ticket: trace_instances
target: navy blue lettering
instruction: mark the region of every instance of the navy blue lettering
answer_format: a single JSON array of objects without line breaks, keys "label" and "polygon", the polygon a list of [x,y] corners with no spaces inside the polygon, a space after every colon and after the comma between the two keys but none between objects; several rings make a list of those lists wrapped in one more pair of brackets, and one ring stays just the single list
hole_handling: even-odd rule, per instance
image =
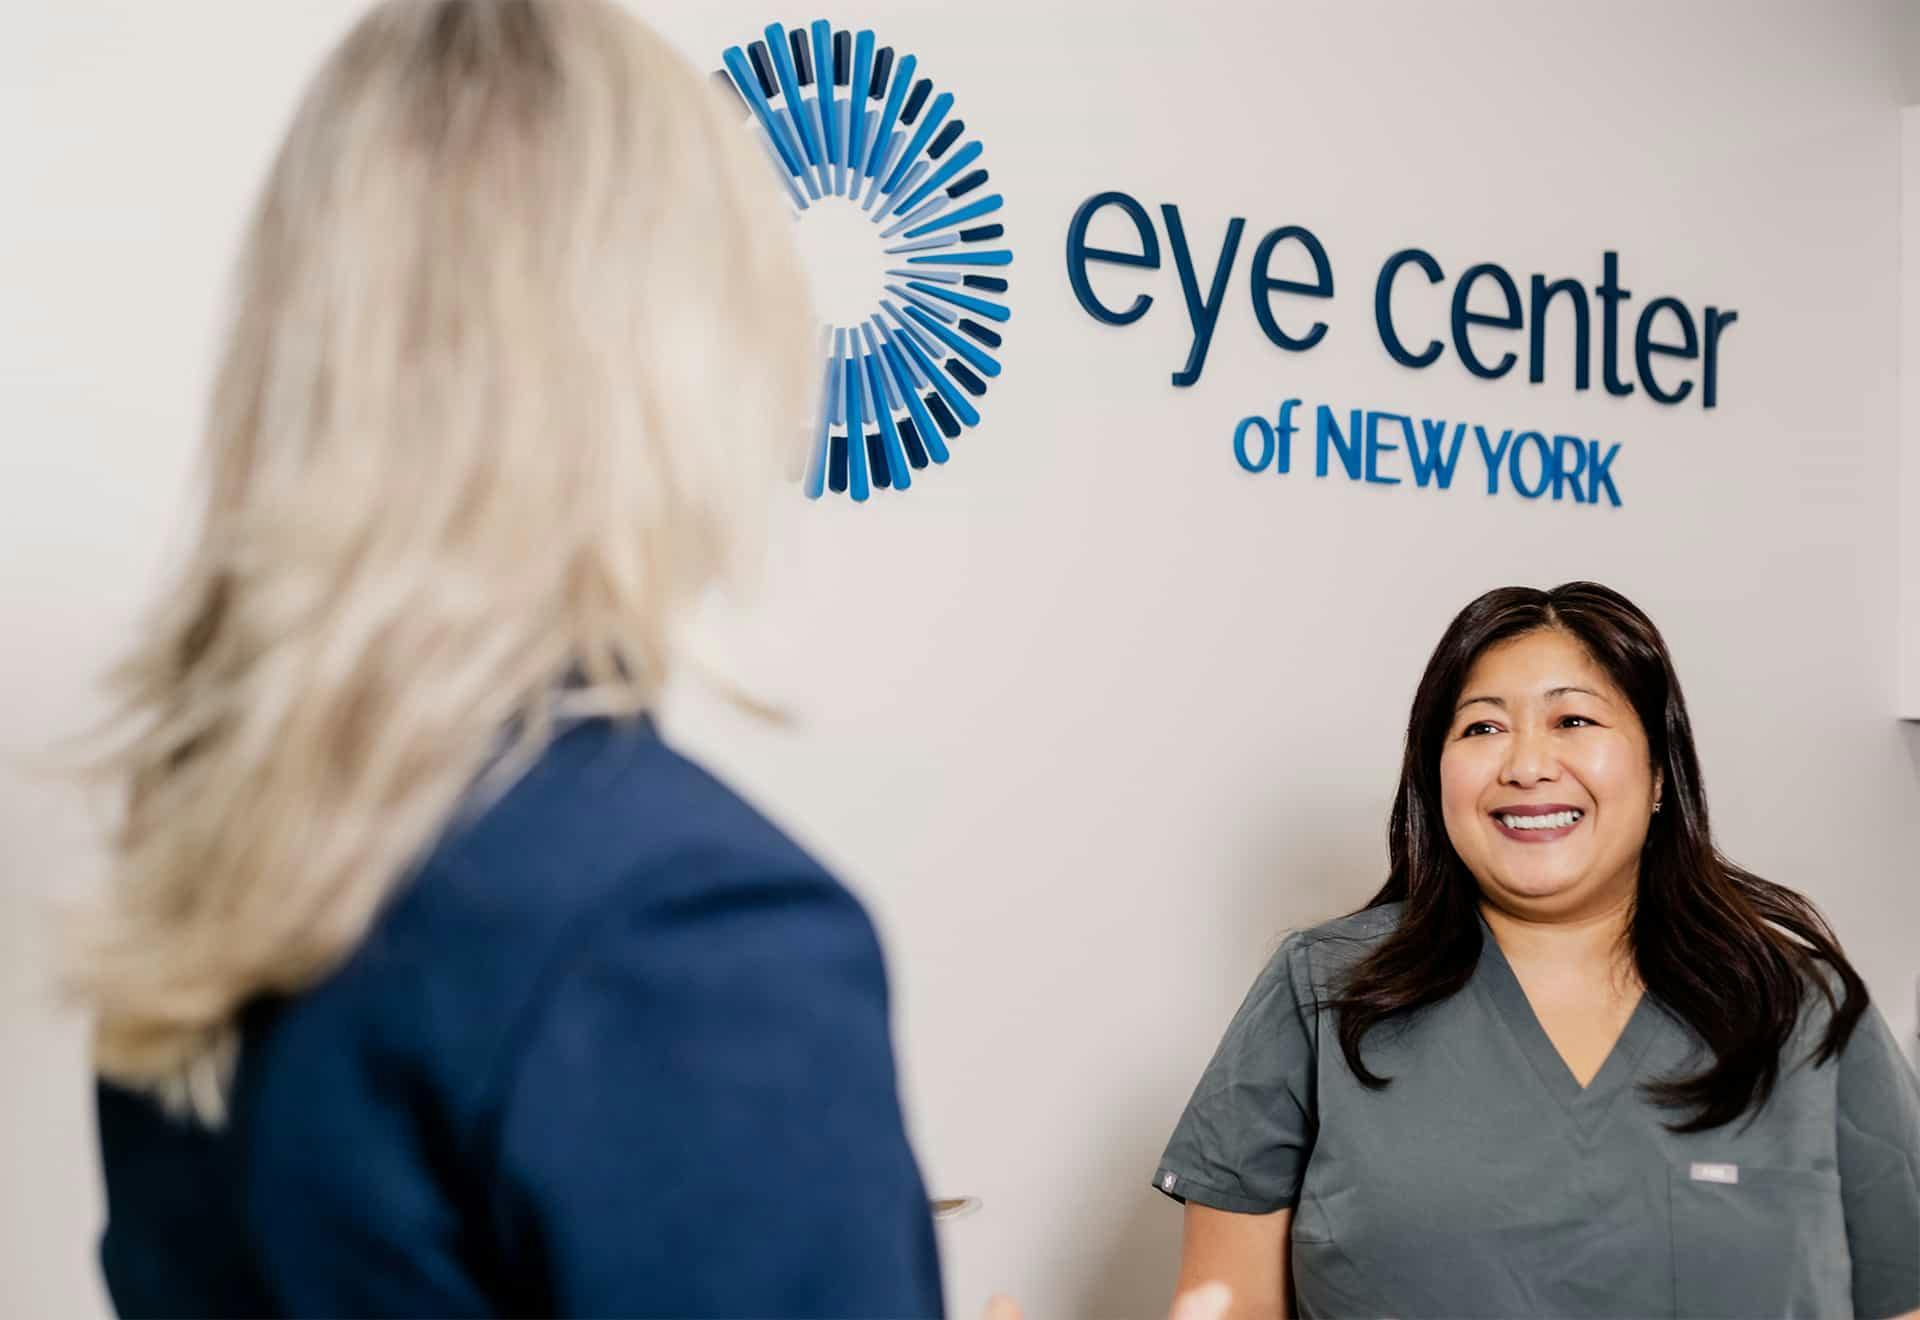
[{"label": "navy blue lettering", "polygon": [[[1125,310],[1116,311],[1102,304],[1092,289],[1086,268],[1089,261],[1152,269],[1160,268],[1159,241],[1146,212],[1139,202],[1124,192],[1107,190],[1084,201],[1072,217],[1066,237],[1066,263],[1071,286],[1082,308],[1096,320],[1113,325],[1128,325],[1140,319],[1152,305],[1152,296],[1140,293]],[[1142,241],[1139,253],[1087,246],[1086,233],[1094,215],[1108,205],[1118,207],[1133,224]]]},{"label": "navy blue lettering", "polygon": [[1721,332],[1738,318],[1737,311],[1724,311],[1709,305],[1705,310],[1704,350],[1702,396],[1702,407],[1707,410],[1717,405],[1718,340]]},{"label": "navy blue lettering", "polygon": [[1172,375],[1172,383],[1180,387],[1192,386],[1200,377],[1211,338],[1221,308],[1225,289],[1245,222],[1243,218],[1234,217],[1230,220],[1225,239],[1206,297],[1202,299],[1178,207],[1170,204],[1161,207],[1181,283],[1194,336],[1185,367]]},{"label": "navy blue lettering", "polygon": [[1608,250],[1603,256],[1603,278],[1595,290],[1602,303],[1602,331],[1604,342],[1603,383],[1609,395],[1624,396],[1633,393],[1633,384],[1620,379],[1618,365],[1619,304],[1631,298],[1631,292],[1618,286],[1618,254]]},{"label": "navy blue lettering", "polygon": [[1440,340],[1433,340],[1418,354],[1410,352],[1399,337],[1393,323],[1391,302],[1394,281],[1400,268],[1409,263],[1419,266],[1431,283],[1438,283],[1444,278],[1442,269],[1432,256],[1423,250],[1411,248],[1392,254],[1383,265],[1376,282],[1375,299],[1375,317],[1381,342],[1391,356],[1402,365],[1422,369],[1437,360],[1444,348]]},{"label": "navy blue lettering", "polygon": [[[1508,351],[1491,368],[1483,363],[1473,348],[1468,334],[1469,326],[1484,326],[1517,331],[1523,324],[1518,290],[1508,272],[1496,264],[1484,263],[1471,267],[1463,274],[1454,290],[1451,308],[1451,328],[1455,351],[1471,374],[1484,379],[1497,379],[1508,373],[1518,360],[1514,353]],[[1504,302],[1504,313],[1492,315],[1469,310],[1469,301],[1474,284],[1484,278],[1490,278],[1498,289]]]},{"label": "navy blue lettering", "polygon": [[1576,391],[1588,390],[1590,381],[1590,317],[1585,288],[1579,281],[1571,278],[1548,283],[1542,275],[1532,275],[1529,318],[1530,338],[1529,380],[1537,385],[1545,379],[1544,361],[1547,306],[1554,297],[1564,294],[1569,298],[1575,319],[1574,382]]},{"label": "navy blue lettering", "polygon": [[[1302,226],[1287,226],[1267,233],[1256,247],[1250,272],[1252,304],[1259,324],[1271,342],[1287,351],[1304,352],[1316,346],[1328,331],[1327,322],[1317,320],[1303,336],[1294,337],[1281,328],[1274,316],[1271,303],[1272,291],[1329,299],[1334,293],[1333,277],[1326,251],[1316,236]],[[1297,241],[1305,248],[1315,266],[1315,279],[1311,283],[1269,276],[1269,263],[1275,247],[1288,240]]]},{"label": "navy blue lettering", "polygon": [[[1639,378],[1649,397],[1660,403],[1670,405],[1682,402],[1693,390],[1693,381],[1683,380],[1671,391],[1663,389],[1653,375],[1653,355],[1658,354],[1690,361],[1696,358],[1698,351],[1697,335],[1691,314],[1680,300],[1663,296],[1647,304],[1638,320],[1635,336],[1635,360]],[[1682,342],[1678,346],[1653,341],[1653,320],[1663,311],[1670,311],[1678,319]]]}]

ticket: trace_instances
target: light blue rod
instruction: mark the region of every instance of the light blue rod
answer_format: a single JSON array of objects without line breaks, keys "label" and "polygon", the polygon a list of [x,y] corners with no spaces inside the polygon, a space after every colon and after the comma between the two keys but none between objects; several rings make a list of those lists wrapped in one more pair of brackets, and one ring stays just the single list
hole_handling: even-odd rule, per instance
[{"label": "light blue rod", "polygon": [[[870,323],[875,329],[884,344],[893,344],[895,339],[895,330],[877,313],[870,317]],[[912,374],[915,365],[909,360],[902,358]],[[917,379],[917,376],[910,375],[909,379]],[[908,386],[909,392],[914,387]]]},{"label": "light blue rod", "polygon": [[998,211],[1004,202],[1001,194],[994,194],[907,231],[904,236],[909,239],[914,239],[943,228],[963,224],[968,221]]},{"label": "light blue rod", "polygon": [[879,358],[864,354],[862,358],[868,380],[870,396],[876,399],[876,413],[893,488],[903,491],[911,487],[910,467],[890,408],[877,402],[884,394]]},{"label": "light blue rod", "polygon": [[821,111],[824,153],[829,163],[839,163],[840,155],[836,134],[837,125],[834,110],[835,103],[831,25],[824,19],[814,21],[811,27],[814,61],[816,101]]},{"label": "light blue rod", "polygon": [[987,377],[996,377],[1001,369],[997,361],[961,335],[949,329],[916,306],[908,306],[907,312],[918,319],[951,349]]},{"label": "light blue rod", "polygon": [[[870,323],[863,323],[857,328],[860,336],[865,342],[868,353],[877,358],[880,354],[880,345]],[[893,386],[891,378],[883,375],[882,379],[885,386],[885,395],[884,406],[896,410],[901,407],[901,401]]]},{"label": "light blue rod", "polygon": [[[902,188],[911,188],[927,173],[929,166],[926,161],[917,161],[910,167],[901,185]],[[873,223],[882,224],[887,217],[887,211],[894,197],[898,195],[899,189],[883,192],[880,203],[873,216]]]},{"label": "light blue rod", "polygon": [[787,116],[791,121],[804,149],[807,163],[818,165],[821,157],[820,145],[813,132],[810,117],[806,114],[790,52],[787,33],[779,23],[772,23],[763,32],[773,58]]},{"label": "light blue rod", "polygon": [[945,463],[949,456],[942,434],[926,409],[916,390],[907,383],[910,369],[898,348],[890,340],[882,345],[882,353],[894,379],[900,383],[907,408],[914,421],[916,431],[932,460],[937,463]]},{"label": "light blue rod", "polygon": [[802,163],[798,150],[788,138],[784,122],[776,117],[764,96],[741,48],[733,45],[724,53],[723,58],[729,73],[791,173],[801,173]]},{"label": "light blue rod", "polygon": [[935,190],[943,186],[958,173],[981,155],[983,148],[981,143],[976,140],[967,144],[957,151],[912,193],[892,209],[891,214],[900,215],[910,211]]},{"label": "light blue rod", "polygon": [[942,192],[936,194],[931,200],[882,231],[882,238],[890,238],[901,231],[929,219],[943,210],[951,203],[952,199]]},{"label": "light blue rod", "polygon": [[921,279],[953,284],[963,283],[964,277],[962,273],[955,271],[943,271],[930,268],[920,269],[890,269],[884,272],[888,277],[908,280]]},{"label": "light blue rod", "polygon": [[903,255],[952,247],[959,241],[952,235],[937,235],[933,237],[885,248],[883,252],[887,255]]},{"label": "light blue rod", "polygon": [[892,76],[893,80],[881,116],[880,125],[873,140],[873,147],[863,165],[863,173],[871,178],[883,168],[886,160],[885,151],[891,140],[900,109],[908,92],[917,62],[915,56],[907,55],[896,63]]},{"label": "light blue rod", "polygon": [[856,189],[860,168],[865,158],[867,122],[866,107],[871,80],[874,49],[874,34],[869,28],[856,34],[851,83],[849,93],[851,107],[848,148],[845,154],[846,163],[856,172]]},{"label": "light blue rod", "polygon": [[[901,340],[915,359],[924,376],[963,423],[970,427],[978,424],[980,415],[961,391],[933,361],[930,354],[921,346],[916,337],[910,334]],[[883,306],[905,326],[911,327],[902,312],[884,299]]]},{"label": "light blue rod", "polygon": [[886,183],[886,191],[891,192],[896,189],[909,163],[915,159],[939,127],[953,104],[952,93],[941,93],[932,103],[920,125]]},{"label": "light blue rod", "polygon": [[917,281],[910,281],[908,287],[999,322],[1006,322],[1010,317],[1010,311],[1007,307],[973,296]]},{"label": "light blue rod", "polygon": [[828,392],[831,409],[830,421],[839,426],[844,423],[844,361],[846,336],[844,329],[835,329],[833,355]]},{"label": "light blue rod", "polygon": [[819,421],[814,445],[803,480],[803,491],[808,499],[819,499],[824,492],[830,442],[833,409],[833,387],[838,358],[829,360],[825,368],[826,381],[823,390]]},{"label": "light blue rod", "polygon": [[957,322],[959,315],[949,309],[930,302],[921,295],[898,285],[888,284],[886,290],[911,305],[919,308],[932,317],[950,323]]},{"label": "light blue rod", "polygon": [[937,263],[947,265],[997,267],[1011,265],[1012,253],[1008,250],[1000,249],[983,252],[963,251],[959,253],[924,256],[909,258],[909,264]]},{"label": "light blue rod", "polygon": [[861,204],[863,210],[871,211],[876,200],[881,194],[883,177],[879,170],[884,170],[891,162],[894,150],[900,145],[903,135],[897,131],[893,131],[881,142],[876,144],[876,156],[880,163],[876,171],[872,175],[864,200]]},{"label": "light blue rod", "polygon": [[[849,492],[854,501],[865,501],[870,493],[863,423],[861,412],[861,372],[856,358],[848,361],[845,373],[845,399],[847,418],[847,436],[849,484]],[[827,81],[831,82],[831,64],[826,65]]]}]

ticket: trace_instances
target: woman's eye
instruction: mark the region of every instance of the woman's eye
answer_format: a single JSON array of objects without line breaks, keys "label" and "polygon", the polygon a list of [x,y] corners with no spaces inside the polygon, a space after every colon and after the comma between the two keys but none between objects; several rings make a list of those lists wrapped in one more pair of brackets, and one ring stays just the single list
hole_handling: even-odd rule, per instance
[{"label": "woman's eye", "polygon": [[1485,732],[1496,732],[1496,726],[1489,722],[1482,721],[1471,724],[1465,727],[1462,732],[1462,737],[1473,737]]},{"label": "woman's eye", "polygon": [[1575,715],[1563,716],[1560,722],[1562,727],[1590,727],[1595,723],[1586,717]]}]

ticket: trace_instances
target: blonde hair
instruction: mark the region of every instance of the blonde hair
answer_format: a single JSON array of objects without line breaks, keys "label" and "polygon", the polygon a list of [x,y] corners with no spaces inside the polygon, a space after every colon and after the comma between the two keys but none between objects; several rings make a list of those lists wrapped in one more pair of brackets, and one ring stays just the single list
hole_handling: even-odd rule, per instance
[{"label": "blonde hair", "polygon": [[356,949],[384,902],[470,797],[506,742],[508,776],[539,753],[558,714],[630,715],[653,705],[674,661],[676,622],[702,592],[756,555],[764,501],[809,402],[812,314],[767,164],[701,77],[642,24],[606,0],[388,0],[362,19],[319,70],[288,132],[254,215],[238,272],[237,303],[205,430],[206,502],[197,540],[145,643],[116,672],[125,737],[106,765],[128,792],[109,896],[84,925],[68,984],[95,1013],[97,1069],[217,1126],[236,1056],[236,1014],[251,998],[309,988]]}]

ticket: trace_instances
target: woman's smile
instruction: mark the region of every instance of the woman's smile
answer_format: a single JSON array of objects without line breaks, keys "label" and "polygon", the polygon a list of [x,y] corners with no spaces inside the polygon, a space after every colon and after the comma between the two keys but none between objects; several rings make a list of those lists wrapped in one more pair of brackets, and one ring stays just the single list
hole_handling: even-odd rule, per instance
[{"label": "woman's smile", "polygon": [[1549,843],[1563,839],[1574,833],[1587,814],[1584,810],[1567,804],[1551,803],[1542,805],[1517,805],[1499,808],[1489,813],[1498,830],[1509,839],[1525,844]]}]

